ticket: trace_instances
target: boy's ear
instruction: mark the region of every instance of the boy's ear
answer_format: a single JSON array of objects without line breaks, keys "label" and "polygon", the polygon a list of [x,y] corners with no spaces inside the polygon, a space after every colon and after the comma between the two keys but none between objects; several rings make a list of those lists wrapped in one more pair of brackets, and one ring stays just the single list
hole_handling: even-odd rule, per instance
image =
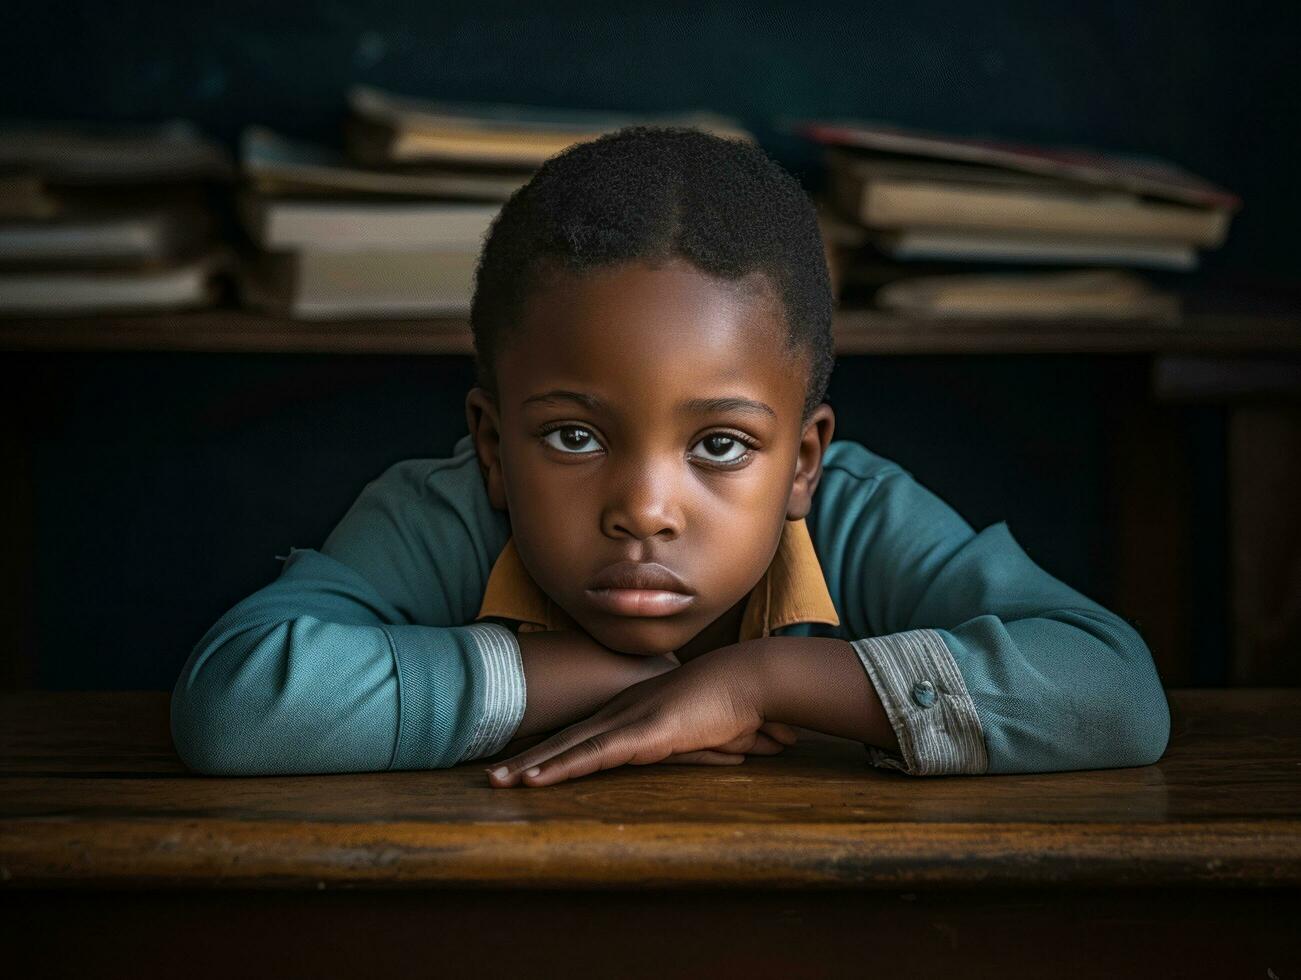
[{"label": "boy's ear", "polygon": [[500,419],[497,406],[491,395],[485,389],[476,386],[469,390],[466,400],[466,419],[469,431],[474,442],[480,469],[491,506],[502,511],[508,510],[500,457]]},{"label": "boy's ear", "polygon": [[822,458],[833,435],[835,424],[834,412],[830,405],[824,402],[817,407],[803,429],[797,456],[796,465],[787,511],[787,520],[799,520],[805,518],[811,509],[813,498],[822,474]]}]

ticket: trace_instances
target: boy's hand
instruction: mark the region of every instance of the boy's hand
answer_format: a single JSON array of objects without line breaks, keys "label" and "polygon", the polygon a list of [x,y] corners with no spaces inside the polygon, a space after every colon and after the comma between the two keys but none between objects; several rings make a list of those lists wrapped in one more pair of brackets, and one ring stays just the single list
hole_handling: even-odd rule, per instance
[{"label": "boy's hand", "polygon": [[743,651],[735,647],[725,647],[625,689],[587,719],[570,725],[533,747],[493,766],[488,779],[493,787],[544,786],[626,764],[643,765],[664,762],[715,764],[740,764],[747,753],[774,754],[795,741],[795,734],[788,726],[764,722],[760,685]]}]

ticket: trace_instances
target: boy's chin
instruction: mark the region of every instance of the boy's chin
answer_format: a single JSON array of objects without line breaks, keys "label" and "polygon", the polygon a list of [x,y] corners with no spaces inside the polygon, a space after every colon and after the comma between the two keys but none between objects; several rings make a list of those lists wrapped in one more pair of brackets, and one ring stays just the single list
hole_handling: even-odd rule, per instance
[{"label": "boy's chin", "polygon": [[613,651],[635,656],[663,656],[673,652],[691,638],[679,636],[681,630],[665,629],[662,622],[651,625],[647,621],[637,622],[629,620],[625,623],[604,624],[596,628],[588,628],[588,633],[602,645]]}]

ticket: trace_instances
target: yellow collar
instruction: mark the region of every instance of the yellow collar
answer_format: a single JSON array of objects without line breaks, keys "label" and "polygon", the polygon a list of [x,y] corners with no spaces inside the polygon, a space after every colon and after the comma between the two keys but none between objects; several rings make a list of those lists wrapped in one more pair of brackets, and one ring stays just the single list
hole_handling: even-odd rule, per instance
[{"label": "yellow collar", "polygon": [[[738,642],[768,636],[773,630],[796,623],[809,622],[839,625],[839,618],[828,591],[823,573],[804,520],[784,522],[778,549],[767,571],[751,592],[743,613]],[[520,621],[520,632],[579,628],[576,623],[539,588],[524,567],[511,537],[507,542],[491,571],[477,619],[497,617]]]}]

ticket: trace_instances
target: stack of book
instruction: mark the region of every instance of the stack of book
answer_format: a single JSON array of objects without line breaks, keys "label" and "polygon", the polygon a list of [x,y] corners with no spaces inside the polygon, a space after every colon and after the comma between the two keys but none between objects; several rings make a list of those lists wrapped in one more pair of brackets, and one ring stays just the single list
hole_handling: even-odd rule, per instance
[{"label": "stack of book", "polygon": [[[862,248],[841,249],[841,276],[845,281],[876,282],[878,305],[921,313],[1005,316],[1097,316],[1169,319],[1178,315],[1177,299],[1129,270],[1189,271],[1198,265],[1199,250],[1220,246],[1240,201],[1232,194],[1163,161],[954,138],[884,126],[843,123],[803,123],[798,131],[826,147],[829,203],[839,218],[856,224],[862,235]],[[981,274],[909,283],[909,266],[950,271],[982,265]]]},{"label": "stack of book", "polygon": [[470,308],[478,254],[501,205],[546,159],[570,146],[632,123],[692,125],[737,138],[752,138],[728,120],[705,113],[641,116],[496,104],[470,104],[414,100],[359,86],[349,93],[349,115],[342,152],[292,141],[260,127],[248,128],[241,139],[242,183],[238,211],[253,248],[242,270],[243,295],[248,304],[298,318],[411,317],[467,314]]},{"label": "stack of book", "polygon": [[29,124],[0,130],[0,315],[61,315],[140,312],[197,308],[213,302],[217,287],[215,276],[227,258],[216,243],[212,203],[214,185],[230,180],[233,167],[225,151],[183,121],[154,126],[109,127]]}]

